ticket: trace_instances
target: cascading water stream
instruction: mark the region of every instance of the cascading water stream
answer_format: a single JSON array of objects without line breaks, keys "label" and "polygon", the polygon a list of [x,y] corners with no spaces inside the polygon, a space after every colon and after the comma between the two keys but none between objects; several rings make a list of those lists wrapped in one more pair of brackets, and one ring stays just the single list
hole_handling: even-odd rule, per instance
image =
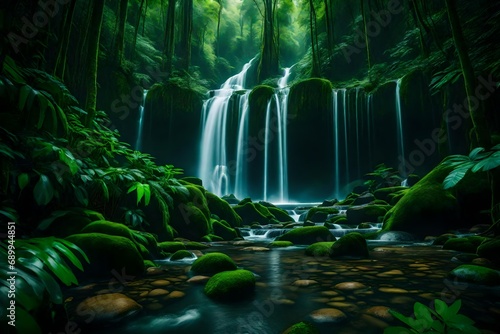
[{"label": "cascading water stream", "polygon": [[265,128],[266,130],[265,138],[264,159],[264,182],[263,187],[264,191],[263,196],[264,201],[268,201],[268,175],[269,163],[270,137],[271,139],[270,130],[270,123],[272,103],[275,99],[269,99],[266,110]]},{"label": "cascading water stream", "polygon": [[143,99],[139,107],[139,120],[138,125],[137,136],[135,146],[135,150],[137,151],[141,151],[142,149],[143,126],[143,123],[145,111],[145,104],[148,91],[149,90],[144,90]]},{"label": "cascading water stream", "polygon": [[345,155],[345,168],[346,166],[345,175],[345,183],[349,182],[349,158],[348,137],[348,128],[347,107],[347,91],[348,90],[344,89],[339,90],[343,93],[343,105],[344,127],[344,133]]},{"label": "cascading water stream", "polygon": [[[405,154],[403,136],[402,114],[401,105],[400,89],[401,89],[402,78],[397,80],[395,96],[396,116],[397,121],[398,149],[399,158],[403,165],[401,169],[402,171],[406,171],[405,165]],[[404,177],[407,175],[401,175]]]},{"label": "cascading water stream", "polygon": [[340,171],[339,164],[340,160],[339,147],[339,129],[338,125],[339,121],[338,108],[338,91],[334,89],[333,94],[333,107],[334,137],[335,159],[335,174],[334,178],[335,182],[335,195],[338,199],[340,195]]},{"label": "cascading water stream", "polygon": [[237,146],[236,168],[235,183],[235,188],[234,192],[236,197],[241,198],[247,195],[247,190],[247,165],[245,160],[246,140],[248,137],[248,124],[249,96],[250,92],[248,90],[240,99],[239,112],[240,110],[239,119],[238,133]]}]

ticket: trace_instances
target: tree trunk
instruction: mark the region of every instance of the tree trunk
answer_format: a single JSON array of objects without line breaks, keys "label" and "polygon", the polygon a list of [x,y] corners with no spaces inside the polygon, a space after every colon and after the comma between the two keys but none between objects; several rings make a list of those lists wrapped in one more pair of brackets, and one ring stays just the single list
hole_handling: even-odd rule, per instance
[{"label": "tree trunk", "polygon": [[89,33],[92,39],[89,42],[88,54],[87,59],[88,60],[87,65],[86,88],[87,88],[86,97],[85,108],[88,114],[85,122],[86,126],[91,126],[91,125],[96,113],[97,87],[97,76],[99,52],[100,37],[102,22],[105,0],[100,1],[94,1],[93,4],[91,24],[90,26]]},{"label": "tree trunk", "polygon": [[[461,25],[460,23],[456,6],[456,0],[445,0],[449,19],[456,49],[458,53],[464,79],[465,89],[467,96],[468,109],[470,114],[473,126],[473,130],[477,141],[474,146],[479,146],[488,149],[490,146],[490,135],[487,120],[481,108],[477,106],[474,108],[473,98],[475,98],[475,88],[477,84],[474,71],[468,52]],[[475,102],[480,103],[477,98]]]},{"label": "tree trunk", "polygon": [[325,10],[325,18],[327,43],[328,52],[329,56],[332,56],[335,43],[334,42],[333,11],[333,4],[331,0],[324,0]]},{"label": "tree trunk", "polygon": [[315,10],[313,0],[309,0],[310,13],[310,21],[309,19],[310,27],[311,48],[312,50],[312,62],[311,77],[320,77],[320,66],[318,54],[319,50],[317,35],[317,29],[316,25],[317,23],[317,19]]},{"label": "tree trunk", "polygon": [[219,57],[220,55],[220,32],[221,16],[223,7],[222,2],[222,0],[218,0],[219,5],[218,16],[217,26],[216,39],[216,56]]},{"label": "tree trunk", "polygon": [[134,35],[132,51],[132,55],[134,55],[136,46],[137,39],[140,23],[141,18],[144,4],[145,0],[141,0],[141,5],[140,3],[139,11],[137,15],[137,22],[136,22]]},{"label": "tree trunk", "polygon": [[365,37],[365,41],[367,56],[367,60],[368,70],[372,69],[371,68],[371,60],[370,51],[368,34],[367,27],[367,21],[364,8],[364,0],[360,0],[361,6],[361,12],[363,20],[364,29]]},{"label": "tree trunk", "polygon": [[193,0],[184,0],[182,6],[182,15],[181,19],[182,21],[181,26],[179,46],[178,53],[180,60],[180,68],[188,72],[189,68],[191,59],[191,40],[193,24]]},{"label": "tree trunk", "polygon": [[274,32],[274,25],[273,0],[263,0],[264,4],[264,20],[263,39],[260,63],[258,73],[258,80],[261,81],[269,77],[278,73],[278,69],[279,65],[278,60],[278,56],[276,48]]},{"label": "tree trunk", "polygon": [[71,33],[74,13],[76,5],[76,0],[72,0],[69,8],[67,12],[64,20],[63,29],[63,36],[60,44],[58,49],[56,63],[54,69],[54,75],[64,81],[64,79],[66,68],[67,54],[69,46],[69,41]]},{"label": "tree trunk", "polygon": [[165,45],[165,54],[166,58],[165,67],[166,72],[170,74],[172,70],[173,57],[174,51],[175,24],[175,10],[176,0],[169,0],[167,12],[164,43]]},{"label": "tree trunk", "polygon": [[124,47],[125,28],[126,24],[127,16],[128,0],[120,0],[119,7],[118,31],[115,42],[115,61],[118,66],[121,66],[123,61]]}]

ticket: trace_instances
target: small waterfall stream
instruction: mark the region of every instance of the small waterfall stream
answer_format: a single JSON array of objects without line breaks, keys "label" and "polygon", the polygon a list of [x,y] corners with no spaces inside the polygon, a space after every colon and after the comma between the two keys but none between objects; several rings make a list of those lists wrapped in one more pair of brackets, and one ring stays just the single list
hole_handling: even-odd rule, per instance
[{"label": "small waterfall stream", "polygon": [[[398,154],[403,164],[401,170],[405,172],[406,168],[404,168],[405,154],[404,144],[403,127],[402,115],[401,104],[401,99],[400,92],[401,88],[402,78],[397,80],[395,96],[396,111],[397,127],[397,132],[398,138],[397,136],[398,148]],[[407,175],[402,175],[405,176]]]},{"label": "small waterfall stream", "polygon": [[141,151],[142,149],[143,132],[143,128],[145,109],[145,104],[148,91],[149,90],[144,90],[143,97],[143,98],[139,107],[139,119],[137,132],[137,136],[135,146],[135,150],[137,151]]}]

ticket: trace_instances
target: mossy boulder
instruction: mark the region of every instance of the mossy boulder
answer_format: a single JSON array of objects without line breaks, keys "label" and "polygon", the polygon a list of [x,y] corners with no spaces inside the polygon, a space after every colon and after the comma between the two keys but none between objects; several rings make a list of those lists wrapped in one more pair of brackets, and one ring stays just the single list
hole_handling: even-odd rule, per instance
[{"label": "mossy boulder", "polygon": [[173,261],[181,260],[185,258],[193,258],[193,253],[190,252],[186,250],[177,250],[170,258],[170,260]]},{"label": "mossy boulder", "polygon": [[331,250],[332,245],[333,246],[334,242],[317,242],[307,247],[305,251],[305,255],[317,257],[326,257],[330,256]]},{"label": "mossy boulder", "polygon": [[252,295],[255,289],[255,277],[253,273],[247,270],[239,270],[225,271],[216,274],[208,280],[205,286],[204,292],[210,298],[222,301],[232,301],[244,299]]},{"label": "mossy boulder", "polygon": [[236,270],[237,268],[236,264],[230,257],[225,254],[217,252],[213,252],[204,255],[196,260],[191,267],[191,271],[196,275],[212,275],[224,271]]},{"label": "mossy boulder", "polygon": [[278,221],[283,223],[290,222],[294,222],[294,219],[284,210],[280,208],[276,207],[267,207],[269,211]]},{"label": "mossy boulder", "polygon": [[[70,235],[80,233],[82,229],[92,222],[105,219],[100,213],[91,210],[80,208],[69,208],[66,214],[54,219],[49,226],[44,232],[45,235],[56,236],[54,237],[62,238],[66,237]],[[68,222],[72,222],[69,225]],[[64,211],[59,211],[62,213]]]},{"label": "mossy boulder", "polygon": [[85,264],[83,275],[85,277],[112,277],[113,270],[120,273],[124,272],[131,276],[141,275],[144,271],[144,264],[143,259],[136,246],[132,241],[127,238],[120,236],[97,233],[84,233],[69,236],[65,239],[75,244],[83,250],[89,258],[90,264]]},{"label": "mossy boulder", "polygon": [[268,209],[264,206],[262,204],[250,202],[247,202],[241,205],[239,204],[234,207],[234,211],[243,219],[243,225],[251,225],[256,222],[262,225],[266,225],[271,223],[274,217]]},{"label": "mossy boulder", "polygon": [[455,278],[461,281],[484,285],[500,285],[500,273],[496,270],[495,270],[481,266],[474,265],[464,264],[452,270],[449,274],[449,278]]},{"label": "mossy boulder", "polygon": [[315,78],[311,78],[298,82],[291,86],[289,96],[288,111],[290,115],[297,117],[296,121],[299,121],[303,118],[307,118],[307,111],[312,110],[321,110],[325,109],[325,105],[328,105],[328,102],[332,100],[332,86],[331,82],[325,79]]},{"label": "mossy boulder", "polygon": [[184,177],[179,180],[181,180],[189,183],[194,185],[203,186],[203,183],[201,179],[197,177],[194,177],[190,176],[188,177]]},{"label": "mossy boulder", "polygon": [[400,186],[397,186],[393,187],[389,187],[376,189],[373,193],[376,199],[386,201],[384,202],[390,203],[393,197],[393,194],[400,192],[401,190],[405,190],[409,188],[407,187]]},{"label": "mossy boulder", "polygon": [[274,88],[270,86],[266,85],[258,85],[253,88],[249,96],[249,106],[251,114],[262,113],[266,110],[268,102],[274,94]]},{"label": "mossy boulder", "polygon": [[386,206],[376,205],[365,205],[361,206],[352,207],[348,208],[346,212],[347,222],[350,225],[358,225],[363,222],[376,223],[380,217],[382,217],[386,214],[390,207]]},{"label": "mossy boulder", "polygon": [[133,238],[131,232],[129,228],[123,224],[108,221],[104,220],[100,220],[91,223],[82,229],[81,233],[101,233],[110,235],[121,236],[127,238],[133,242]]},{"label": "mossy boulder", "polygon": [[185,242],[184,244],[187,250],[201,250],[209,248],[210,246],[206,244],[198,242],[190,241],[189,242]]},{"label": "mossy boulder", "polygon": [[496,263],[500,263],[500,238],[494,238],[496,239],[487,240],[478,246],[477,250],[477,254],[481,257],[486,258]]},{"label": "mossy boulder", "polygon": [[353,205],[362,205],[370,203],[374,201],[375,200],[375,196],[373,194],[369,193],[365,193],[356,198],[353,202]]},{"label": "mossy boulder", "polygon": [[266,247],[273,248],[282,248],[289,247],[295,245],[292,242],[288,241],[273,241]]},{"label": "mossy boulder", "polygon": [[339,257],[344,256],[360,258],[369,258],[369,253],[366,241],[364,237],[359,233],[355,232],[351,232],[335,241],[331,248],[330,257]]},{"label": "mossy boulder", "polygon": [[243,220],[235,211],[228,202],[220,198],[214,194],[206,191],[206,196],[208,207],[211,213],[217,215],[221,219],[226,221],[233,227],[237,227],[241,226]]},{"label": "mossy boulder", "polygon": [[327,222],[331,224],[347,224],[348,222],[347,217],[344,215],[337,215],[328,219]]},{"label": "mossy boulder", "polygon": [[311,226],[309,227],[303,227],[295,228],[278,237],[276,240],[281,241],[289,241],[295,244],[300,245],[309,245],[317,242],[326,241],[334,241],[335,237],[330,233],[329,229],[323,226]]},{"label": "mossy boulder", "polygon": [[453,234],[444,234],[439,236],[431,243],[434,245],[444,245],[448,240],[453,238],[457,238],[457,236]]},{"label": "mossy boulder", "polygon": [[172,219],[171,223],[178,232],[180,236],[193,240],[200,240],[205,235],[211,232],[209,221],[209,217],[207,217],[199,207],[192,203],[185,204],[181,203],[176,210],[181,210],[182,214],[175,219]]},{"label": "mossy boulder", "polygon": [[307,221],[309,220],[313,222],[325,222],[330,214],[338,214],[339,210],[335,208],[329,207],[314,207],[310,209],[309,210],[306,215],[304,220]]},{"label": "mossy boulder", "polygon": [[478,246],[487,238],[476,236],[470,236],[472,237],[456,238],[451,238],[446,241],[443,246],[443,249],[454,250],[462,252],[471,253],[476,253]]},{"label": "mossy boulder", "polygon": [[221,237],[214,234],[209,234],[202,237],[201,241],[208,242],[212,242],[223,241],[225,240]]},{"label": "mossy boulder", "polygon": [[159,249],[163,252],[166,253],[174,253],[179,250],[184,250],[187,248],[186,247],[182,242],[168,241],[166,242],[162,242],[158,244]]},{"label": "mossy boulder", "polygon": [[241,201],[240,200],[236,198],[234,194],[228,194],[230,195],[225,195],[220,198],[230,204],[237,204]]},{"label": "mossy boulder", "polygon": [[144,260],[144,268],[146,269],[154,267],[158,267],[158,265],[152,261],[150,260]]},{"label": "mossy boulder", "polygon": [[306,322],[300,322],[293,325],[284,331],[282,334],[319,334],[320,332],[313,324]]},{"label": "mossy boulder", "polygon": [[233,240],[238,237],[238,234],[235,229],[230,227],[228,223],[222,220],[223,221],[214,221],[212,224],[214,234],[220,237],[224,240],[229,241]]}]

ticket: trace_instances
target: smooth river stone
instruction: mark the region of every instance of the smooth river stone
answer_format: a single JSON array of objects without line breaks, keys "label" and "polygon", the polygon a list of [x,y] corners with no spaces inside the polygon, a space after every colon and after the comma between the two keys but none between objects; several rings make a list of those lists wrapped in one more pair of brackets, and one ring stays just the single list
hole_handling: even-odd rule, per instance
[{"label": "smooth river stone", "polygon": [[323,308],[314,311],[309,314],[309,318],[314,322],[319,323],[339,323],[343,322],[348,319],[347,318],[346,314],[340,310],[333,308]]},{"label": "smooth river stone", "polygon": [[166,272],[164,270],[158,267],[150,267],[146,269],[146,274],[151,276],[163,274]]},{"label": "smooth river stone", "polygon": [[167,286],[171,284],[171,282],[167,280],[157,280],[150,283],[150,284],[155,287],[158,287]]},{"label": "smooth river stone", "polygon": [[262,252],[266,251],[270,251],[270,248],[262,247],[258,247],[252,246],[254,247],[245,247],[240,250],[247,251]]},{"label": "smooth river stone", "polygon": [[331,297],[334,296],[338,296],[339,294],[338,292],[334,291],[322,291],[321,294],[327,296]]},{"label": "smooth river stone", "polygon": [[329,301],[333,302],[337,302],[344,301],[345,299],[345,297],[339,296],[335,297],[334,297],[329,300]]},{"label": "smooth river stone", "polygon": [[253,245],[254,243],[254,242],[243,240],[238,241],[232,242],[232,245],[237,246],[246,246]]},{"label": "smooth river stone", "polygon": [[397,275],[404,275],[404,273],[400,270],[391,270],[381,273],[380,273],[375,276],[382,277],[389,277]]},{"label": "smooth river stone", "polygon": [[294,305],[295,303],[295,302],[289,299],[274,299],[271,301],[275,304],[280,305]]},{"label": "smooth river stone", "polygon": [[203,284],[207,282],[210,278],[211,277],[207,276],[197,275],[192,277],[188,280],[187,281],[188,283],[199,284]]},{"label": "smooth river stone", "polygon": [[399,293],[397,294],[404,293],[408,293],[408,291],[404,289],[400,288],[386,287],[382,287],[378,289],[380,292],[391,293]]},{"label": "smooth river stone", "polygon": [[175,299],[184,297],[187,294],[183,293],[185,292],[179,291],[175,290],[177,291],[173,291],[165,298],[171,299]]},{"label": "smooth river stone", "polygon": [[352,312],[358,309],[358,306],[354,304],[345,302],[330,302],[326,304],[329,306],[330,306],[343,309],[349,312]]},{"label": "smooth river stone", "polygon": [[393,320],[393,316],[389,313],[389,307],[383,306],[373,306],[364,311],[364,313],[365,313],[380,319],[388,321],[392,321]]},{"label": "smooth river stone", "polygon": [[314,280],[296,280],[296,281],[292,283],[292,285],[297,286],[304,287],[312,285],[319,283],[318,282]]},{"label": "smooth river stone", "polygon": [[335,285],[334,288],[340,290],[357,290],[366,288],[367,287],[363,284],[358,282],[343,282]]},{"label": "smooth river stone", "polygon": [[169,294],[169,290],[168,292],[167,290],[158,288],[153,290],[148,293],[148,297],[154,297],[161,296]]},{"label": "smooth river stone", "polygon": [[93,314],[93,324],[115,322],[120,320],[126,317],[130,317],[142,309],[142,306],[132,299],[120,293],[112,293],[110,294],[106,294],[90,297],[82,301],[76,308],[78,311],[75,317],[75,320],[80,323],[87,322],[89,314]]}]

